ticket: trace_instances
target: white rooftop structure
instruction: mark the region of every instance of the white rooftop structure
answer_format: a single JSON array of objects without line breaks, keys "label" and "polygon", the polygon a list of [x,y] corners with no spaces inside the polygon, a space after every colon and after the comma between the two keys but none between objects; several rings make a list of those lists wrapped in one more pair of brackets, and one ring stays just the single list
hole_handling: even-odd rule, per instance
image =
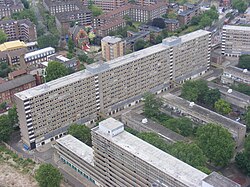
[{"label": "white rooftop structure", "polygon": [[244,26],[239,26],[229,25],[225,25],[224,24],[223,29],[232,30],[246,31],[250,31],[250,27]]},{"label": "white rooftop structure", "polygon": [[92,165],[93,167],[94,165],[94,163],[93,156],[94,158],[93,149],[82,142],[71,135],[67,135],[55,141],[59,144],[67,149],[71,152],[78,156],[79,158]]},{"label": "white rooftop structure", "polygon": [[52,47],[48,47],[46,48],[45,48],[31,52],[30,53],[26,53],[24,57],[25,59],[28,58],[36,56],[44,53],[48,53],[52,51],[54,52],[52,53],[55,53],[55,49]]},{"label": "white rooftop structure", "polygon": [[144,161],[153,166],[172,177],[186,184],[191,187],[197,187],[201,186],[202,180],[208,176],[200,171],[170,155],[166,153],[146,142],[129,133],[124,130],[118,134],[114,136],[109,136],[100,126],[100,125],[105,126],[106,123],[110,127],[119,128],[122,123],[116,120],[110,118],[99,123],[99,129],[98,127],[93,129],[94,131],[107,139],[113,143],[118,146]]},{"label": "white rooftop structure", "polygon": [[58,55],[60,56],[56,56],[56,58],[64,62],[66,62],[70,60],[70,59],[67,58],[62,55]]},{"label": "white rooftop structure", "polygon": [[107,36],[103,38],[102,41],[105,42],[109,43],[114,44],[121,41],[122,39],[118,37],[112,36]]}]

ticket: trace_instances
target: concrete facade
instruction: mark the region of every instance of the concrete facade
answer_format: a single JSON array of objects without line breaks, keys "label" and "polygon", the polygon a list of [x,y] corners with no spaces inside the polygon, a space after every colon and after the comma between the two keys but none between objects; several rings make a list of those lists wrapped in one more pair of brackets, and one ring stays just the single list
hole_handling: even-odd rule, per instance
[{"label": "concrete facade", "polygon": [[[177,82],[181,83],[199,76],[204,73],[209,69],[210,61],[209,57],[210,53],[210,32],[201,30],[176,38],[166,38],[162,43],[104,63],[95,63],[87,66],[85,70],[57,79],[23,92],[16,94],[16,101],[22,137],[23,142],[31,148],[43,145],[67,131],[68,126],[73,123],[85,123],[89,124],[95,121],[99,112],[109,115],[114,114],[141,101],[142,96],[145,92],[160,93],[170,88],[173,82]],[[34,129],[34,135],[30,136],[28,129]],[[31,114],[28,119],[27,114]]]},{"label": "concrete facade", "polygon": [[230,66],[223,69],[223,73],[221,77],[221,82],[225,84],[227,84],[242,83],[250,85],[250,73],[247,69],[243,69],[232,66]]},{"label": "concrete facade", "polygon": [[243,54],[250,54],[250,27],[238,26],[225,25],[223,26],[222,39],[222,54],[228,56],[232,56],[237,57]]}]

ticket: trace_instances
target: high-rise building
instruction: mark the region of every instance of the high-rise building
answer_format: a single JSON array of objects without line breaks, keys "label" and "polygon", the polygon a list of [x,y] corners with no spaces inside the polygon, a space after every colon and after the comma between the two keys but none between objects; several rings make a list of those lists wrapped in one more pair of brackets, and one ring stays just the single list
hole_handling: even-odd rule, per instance
[{"label": "high-rise building", "polygon": [[237,57],[243,54],[250,54],[250,27],[242,26],[237,26],[225,25],[223,26],[222,39],[222,54],[228,56],[233,56]]},{"label": "high-rise building", "polygon": [[110,115],[140,102],[144,93],[149,91],[155,93],[160,93],[170,88],[173,82],[181,83],[201,75],[205,73],[209,68],[210,60],[210,32],[199,30],[192,33],[176,38],[170,38],[164,39],[162,43],[115,59],[108,62],[100,63],[96,63],[86,66],[86,70],[79,72],[57,79],[36,87],[16,94],[16,102],[23,143],[33,149],[63,135],[63,134],[72,123],[81,123],[92,124],[97,118],[97,113],[99,112]]},{"label": "high-rise building", "polygon": [[106,36],[101,40],[102,56],[106,61],[108,61],[124,55],[125,51],[125,42],[120,38],[112,36]]},{"label": "high-rise building", "polygon": [[124,125],[120,122],[112,118],[109,118],[99,123],[97,127],[93,128],[91,132],[92,136],[92,148],[70,135],[63,137],[56,141],[55,148],[56,150],[55,159],[64,163],[64,167],[72,168],[72,173],[81,181],[88,186],[119,187],[159,187],[163,186],[174,187],[240,187],[240,185],[233,181],[215,172],[208,175],[198,170],[176,158],[129,133],[124,130]]}]

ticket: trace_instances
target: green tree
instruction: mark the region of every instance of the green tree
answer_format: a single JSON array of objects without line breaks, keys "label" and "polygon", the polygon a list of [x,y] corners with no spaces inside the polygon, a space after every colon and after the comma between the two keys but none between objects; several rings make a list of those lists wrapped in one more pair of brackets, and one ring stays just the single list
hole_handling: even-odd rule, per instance
[{"label": "green tree", "polygon": [[167,18],[172,19],[177,19],[177,14],[173,12],[171,12],[167,14]]},{"label": "green tree", "polygon": [[84,53],[80,55],[78,55],[78,58],[81,63],[82,62],[86,62],[88,58],[88,56]]},{"label": "green tree", "polygon": [[209,90],[207,84],[204,80],[197,80],[195,81],[188,81],[183,84],[181,92],[181,97],[182,97],[190,101],[197,102],[203,102],[204,98],[203,97],[207,92]]},{"label": "green tree", "polygon": [[204,15],[203,17],[202,15],[201,21],[200,19],[199,25],[203,28],[207,26],[210,26],[211,25],[213,21],[208,15]]},{"label": "green tree", "polygon": [[220,89],[210,89],[205,93],[204,98],[204,103],[202,103],[210,108],[213,108],[215,103],[215,102],[219,100],[221,96],[221,94],[219,90]]},{"label": "green tree", "polygon": [[35,24],[37,25],[37,19],[36,17],[33,9],[25,9],[22,11],[13,13],[12,16],[12,18],[16,20],[25,19],[30,19],[30,21],[31,21]]},{"label": "green tree", "polygon": [[8,115],[10,122],[12,126],[16,125],[18,122],[18,117],[17,113],[16,106],[12,107],[12,108],[8,110]]},{"label": "green tree", "polygon": [[61,63],[56,61],[51,61],[48,63],[48,67],[46,69],[46,81],[48,82],[52,80],[54,80],[58,78],[63,77],[67,75],[68,75],[68,71],[66,67]]},{"label": "green tree", "polygon": [[239,60],[238,67],[243,69],[247,69],[250,70],[250,55],[241,55],[239,58]]},{"label": "green tree", "polygon": [[0,110],[5,110],[7,107],[7,103],[6,102],[2,102],[0,105]]},{"label": "green tree", "polygon": [[38,47],[40,48],[53,47],[57,47],[58,45],[59,40],[59,36],[57,35],[47,34],[49,35],[43,35],[39,37],[38,38]]},{"label": "green tree", "polygon": [[245,140],[244,147],[244,151],[240,153],[237,154],[235,158],[235,160],[237,167],[243,171],[245,173],[250,176],[250,136],[248,136]]},{"label": "green tree", "polygon": [[69,127],[68,132],[70,134],[81,141],[89,146],[92,146],[91,134],[91,130],[87,127],[84,125],[73,124]]},{"label": "green tree", "polygon": [[192,17],[191,21],[191,25],[199,25],[200,19],[201,21],[201,16],[196,16]]},{"label": "green tree", "polygon": [[228,114],[233,111],[232,110],[232,109],[230,104],[224,100],[223,99],[219,99],[219,100],[215,102],[214,106],[216,111],[219,113],[224,114],[222,115]]},{"label": "green tree", "polygon": [[170,154],[188,164],[196,168],[198,167],[205,166],[206,161],[206,157],[203,153],[203,152],[195,143],[191,143],[177,142],[171,146],[170,153]]},{"label": "green tree", "polygon": [[158,27],[162,29],[166,28],[166,25],[163,18],[154,18],[152,22],[152,26]]},{"label": "green tree", "polygon": [[95,5],[91,5],[90,7],[89,5],[90,10],[91,10],[94,17],[96,17],[102,14],[103,13],[101,8]]},{"label": "green tree", "polygon": [[68,43],[68,47],[69,53],[73,53],[74,51],[74,46],[75,48],[74,43],[74,41],[70,38],[69,37]]},{"label": "green tree", "polygon": [[193,122],[189,119],[185,117],[180,117],[182,118],[173,118],[166,120],[161,124],[165,126],[165,127],[170,129],[177,133],[187,137],[187,136],[191,136],[193,133]]},{"label": "green tree", "polygon": [[228,131],[228,130],[218,125],[214,124],[208,124],[206,125],[198,128],[197,131],[196,135],[197,139],[197,144],[203,151],[203,152],[209,160],[213,163],[218,166],[224,166],[228,164],[230,160],[233,156],[235,144],[234,140],[233,140],[231,135]]},{"label": "green tree", "polygon": [[11,68],[7,65],[9,64],[5,62],[0,62],[0,77],[4,78],[7,77],[9,72],[11,72]]},{"label": "green tree", "polygon": [[1,44],[7,41],[7,35],[4,31],[0,29],[0,44]]},{"label": "green tree", "polygon": [[0,141],[2,141],[7,142],[10,138],[10,136],[13,130],[13,127],[9,118],[8,115],[1,115],[0,118]]},{"label": "green tree", "polygon": [[244,13],[246,10],[248,6],[247,2],[244,0],[233,0],[232,2],[232,6],[233,8],[238,10],[239,13]]},{"label": "green tree", "polygon": [[160,113],[160,107],[161,107],[163,103],[161,99],[157,97],[153,94],[149,93],[146,93],[144,96],[144,106],[143,110],[145,115],[148,117],[154,117],[159,115]]},{"label": "green tree", "polygon": [[52,165],[50,164],[41,164],[39,168],[36,172],[35,174],[35,178],[37,181],[40,187],[60,187],[61,180],[63,179],[63,178],[59,170]]},{"label": "green tree", "polygon": [[231,87],[232,89],[240,92],[250,96],[250,86],[246,84],[242,83],[240,83],[236,85],[232,85]]},{"label": "green tree", "polygon": [[137,40],[134,44],[134,51],[138,51],[145,48],[147,44],[143,39],[141,39]]},{"label": "green tree", "polygon": [[25,9],[29,9],[30,6],[28,1],[26,0],[21,0],[21,1],[23,4]]},{"label": "green tree", "polygon": [[250,107],[248,107],[246,112],[244,118],[246,122],[247,129],[250,129]]}]

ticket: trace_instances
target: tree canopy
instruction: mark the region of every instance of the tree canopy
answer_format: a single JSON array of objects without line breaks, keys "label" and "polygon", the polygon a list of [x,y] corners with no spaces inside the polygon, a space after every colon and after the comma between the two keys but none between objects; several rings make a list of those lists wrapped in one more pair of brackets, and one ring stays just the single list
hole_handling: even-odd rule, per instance
[{"label": "tree canopy", "polygon": [[228,130],[218,125],[214,124],[208,124],[206,125],[198,128],[197,131],[196,136],[197,140],[197,144],[203,151],[203,152],[211,162],[218,166],[224,166],[228,164],[230,160],[233,156],[235,144],[234,140],[233,140],[231,135],[228,131]]},{"label": "tree canopy", "polygon": [[0,29],[0,44],[1,44],[7,41],[7,35],[4,31]]},{"label": "tree canopy", "polygon": [[244,69],[248,69],[250,72],[250,55],[241,55],[239,58],[239,60],[238,67]]},{"label": "tree canopy", "polygon": [[93,4],[89,6],[89,8],[92,12],[93,16],[96,17],[102,14],[103,13],[101,8]]},{"label": "tree canopy", "polygon": [[28,1],[26,0],[21,0],[21,1],[23,4],[25,9],[29,9],[30,6]]},{"label": "tree canopy", "polygon": [[218,99],[220,100],[216,101],[214,107],[215,105],[215,110],[219,113],[223,114],[224,115],[228,114],[233,111],[232,110],[230,103],[229,103],[222,99]]},{"label": "tree canopy", "polygon": [[33,10],[31,9],[25,9],[22,11],[13,13],[12,16],[12,18],[16,20],[25,19],[30,19],[30,21],[31,21],[35,24],[37,25],[37,19]]},{"label": "tree canopy", "polygon": [[142,39],[138,39],[134,44],[134,51],[138,51],[145,48],[147,46],[147,42],[146,42]]},{"label": "tree canopy", "polygon": [[244,118],[246,122],[247,129],[249,130],[250,128],[250,107],[248,107],[246,112]]},{"label": "tree canopy", "polygon": [[56,61],[51,61],[48,63],[48,67],[46,69],[46,81],[48,82],[55,79],[68,75],[68,73],[69,73],[67,68],[61,63]]},{"label": "tree canopy", "polygon": [[235,158],[235,161],[238,168],[243,172],[249,176],[250,176],[250,136],[248,136],[245,140],[244,147],[244,151],[239,153],[238,152]]},{"label": "tree canopy", "polygon": [[4,78],[7,77],[9,72],[11,72],[11,69],[6,62],[0,62],[0,77]]},{"label": "tree canopy", "polygon": [[16,106],[12,107],[12,108],[8,110],[8,115],[10,122],[12,126],[16,125],[18,122],[18,117],[17,113]]},{"label": "tree canopy", "polygon": [[247,2],[244,0],[232,0],[232,6],[233,8],[238,10],[239,13],[244,13],[246,10],[248,6]]},{"label": "tree canopy", "polygon": [[163,103],[161,99],[157,97],[153,94],[149,93],[146,93],[144,96],[144,107],[143,109],[145,116],[150,117],[154,117],[159,115],[160,113],[160,107],[161,107]]},{"label": "tree canopy", "polygon": [[68,44],[68,49],[69,53],[73,53],[74,51],[74,46],[75,48],[74,43],[74,42],[71,37],[70,39],[69,37]]},{"label": "tree canopy", "polygon": [[0,118],[0,141],[2,141],[7,142],[10,138],[10,136],[13,130],[13,126],[11,122],[11,120],[10,120],[8,115],[1,115]]},{"label": "tree canopy", "polygon": [[37,181],[40,187],[60,187],[61,180],[63,179],[63,178],[61,174],[58,169],[53,166],[54,165],[48,164],[41,164],[39,168],[36,172],[35,174],[35,178]]},{"label": "tree canopy", "polygon": [[40,48],[53,47],[57,47],[58,45],[59,40],[59,36],[57,35],[47,34],[49,35],[43,35],[39,37],[38,36],[37,42],[38,40],[38,47]]},{"label": "tree canopy", "polygon": [[166,25],[163,18],[154,18],[152,22],[152,26],[158,27],[162,29],[166,28]]},{"label": "tree canopy", "polygon": [[91,130],[87,127],[84,125],[73,124],[69,127],[68,132],[70,134],[84,143],[90,146],[92,146],[91,134]]},{"label": "tree canopy", "polygon": [[188,81],[183,84],[181,92],[181,97],[207,107],[212,109],[214,106],[215,102],[219,100],[221,96],[220,91],[217,89],[209,89],[206,82],[203,80],[197,80],[193,81]]},{"label": "tree canopy", "polygon": [[232,85],[231,87],[232,89],[240,92],[250,96],[250,86],[246,84],[242,83],[238,83],[237,85]]}]

